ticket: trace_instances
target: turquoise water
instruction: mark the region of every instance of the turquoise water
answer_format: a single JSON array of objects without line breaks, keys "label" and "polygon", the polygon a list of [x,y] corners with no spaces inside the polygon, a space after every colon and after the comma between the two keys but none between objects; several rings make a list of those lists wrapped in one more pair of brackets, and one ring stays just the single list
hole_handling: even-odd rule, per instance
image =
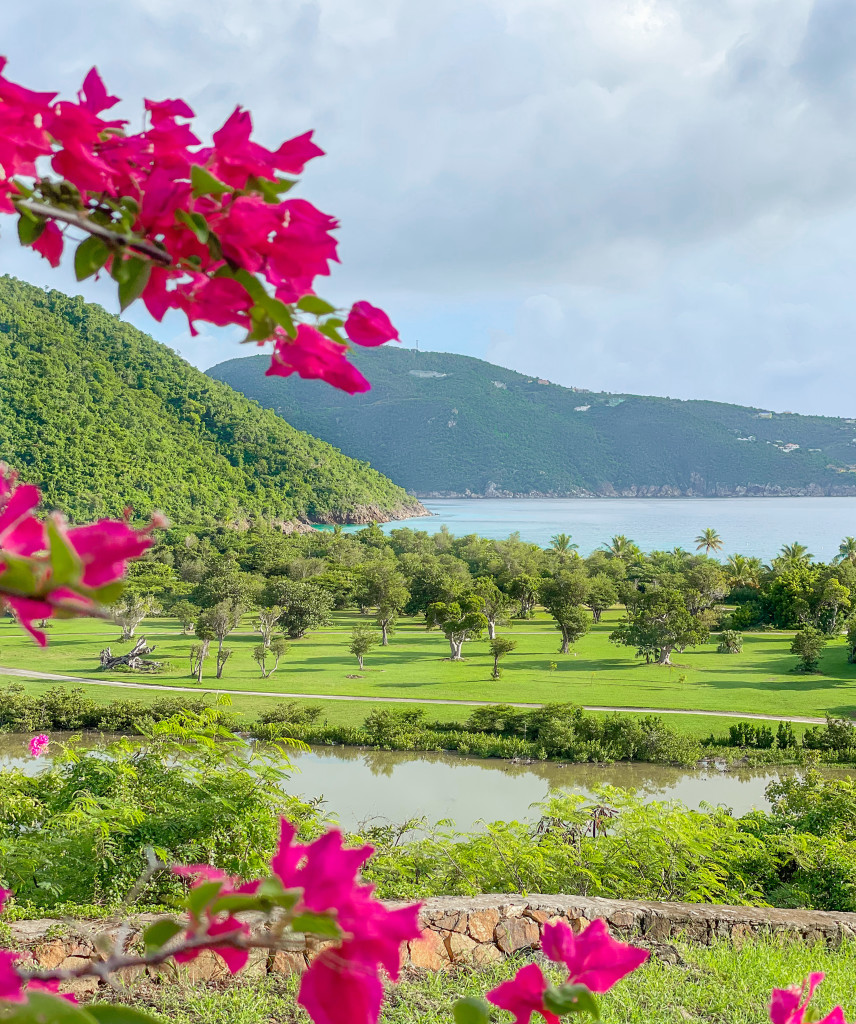
[{"label": "turquoise water", "polygon": [[440,499],[423,501],[434,517],[384,524],[385,532],[404,526],[436,533],[445,524],[454,535],[476,534],[491,538],[504,538],[517,530],[523,540],[547,546],[555,533],[568,532],[586,555],[616,534],[625,534],[645,550],[668,549],[678,546],[694,551],[694,538],[706,527],[714,527],[724,540],[724,554],[737,552],[770,560],[784,544],[799,540],[819,559],[828,560],[835,556],[842,536],[856,535],[856,498],[794,498],[640,499]]}]

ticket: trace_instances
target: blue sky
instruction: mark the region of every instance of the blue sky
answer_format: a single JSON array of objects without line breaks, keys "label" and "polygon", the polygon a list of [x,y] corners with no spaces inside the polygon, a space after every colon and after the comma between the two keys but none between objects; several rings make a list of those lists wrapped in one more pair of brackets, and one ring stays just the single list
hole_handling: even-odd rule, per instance
[{"label": "blue sky", "polygon": [[[90,0],[72,16],[59,0],[33,0],[3,13],[8,75],[32,87],[74,93],[91,64],[98,65],[109,88],[127,100],[123,113],[137,122],[142,98],[185,97],[212,131],[238,102],[253,110],[260,138],[271,145],[311,127],[328,156],[308,166],[300,193],[341,219],[341,266],[322,293],[342,303],[365,298],[386,307],[409,345],[471,354],[573,386],[738,402],[778,409],[852,416],[856,413],[852,372],[856,309],[856,8],[852,0],[207,0]],[[140,311],[128,316],[203,368],[243,352],[224,331],[191,339],[180,318],[156,326]],[[67,269],[54,273],[33,254],[18,251],[11,220],[0,239],[3,269],[34,282],[85,294],[112,309],[109,287],[78,286]]]}]

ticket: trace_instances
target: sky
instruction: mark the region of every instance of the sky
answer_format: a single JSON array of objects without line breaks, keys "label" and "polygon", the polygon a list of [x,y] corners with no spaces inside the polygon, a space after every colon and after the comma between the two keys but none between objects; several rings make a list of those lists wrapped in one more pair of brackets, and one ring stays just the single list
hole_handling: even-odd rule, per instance
[{"label": "sky", "polygon": [[[74,95],[89,67],[96,64],[133,126],[141,122],[142,98],[183,97],[196,109],[202,131],[214,131],[238,103],[252,110],[259,140],[271,146],[311,128],[327,156],[308,165],[298,193],[339,218],[341,267],[317,291],[340,304],[364,298],[386,308],[409,346],[468,354],[567,385],[610,391],[713,399],[795,412],[856,416],[852,368],[856,318],[856,4],[851,0],[305,0],[91,0],[73,17],[59,0],[30,0],[3,11],[7,76],[32,88]],[[126,316],[202,368],[247,353],[234,334],[213,329],[193,339],[178,316],[159,325],[133,306]],[[37,255],[17,249],[13,220],[0,225],[0,261],[5,272],[116,307],[108,282],[77,284],[67,267],[53,272]]]}]

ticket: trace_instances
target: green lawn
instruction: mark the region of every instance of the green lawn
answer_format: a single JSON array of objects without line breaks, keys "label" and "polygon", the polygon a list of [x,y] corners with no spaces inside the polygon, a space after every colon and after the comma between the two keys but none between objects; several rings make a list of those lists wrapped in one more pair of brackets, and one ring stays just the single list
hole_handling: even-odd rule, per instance
[{"label": "green lawn", "polygon": [[[502,680],[492,681],[486,642],[467,643],[463,663],[448,662],[448,647],[442,635],[412,620],[401,624],[389,647],[372,650],[361,672],[346,646],[351,625],[372,620],[348,613],[337,614],[334,626],[292,643],[277,672],[265,681],[250,654],[259,637],[251,632],[250,617],[227,642],[234,652],[219,683],[215,681],[213,657],[207,664],[202,689],[259,690],[301,694],[453,700],[543,702],[572,701],[580,704],[820,716],[828,712],[856,716],[856,666],[848,664],[843,640],[830,643],[821,662],[821,673],[807,675],[794,672],[795,657],[789,653],[790,634],[746,634],[742,655],[719,655],[713,643],[675,657],[680,666],[664,668],[633,658],[630,650],[609,644],[608,635],[621,613],[614,611],[577,645],[576,654],[558,655],[558,633],[544,614],[509,629],[519,648],[505,660]],[[108,643],[116,652],[118,628],[101,621],[57,622],[49,634],[49,647],[41,651],[9,620],[0,623],[0,665],[19,669],[101,678],[97,654]],[[172,619],[151,619],[139,630],[158,646],[155,656],[170,662],[169,670],[157,676],[105,674],[103,678],[159,685],[193,686],[186,655],[193,638],[183,636]],[[371,705],[330,702],[325,704],[330,722],[361,720]],[[672,723],[704,735],[722,724],[710,719],[675,716]],[[238,708],[251,714],[268,705],[271,698],[235,698]],[[451,720],[468,715],[466,708],[431,706],[428,713]],[[93,696],[115,697],[122,692],[90,687]],[[124,691],[124,696],[142,698],[144,691]]]},{"label": "green lawn", "polygon": [[[818,990],[813,1004],[822,1015],[839,1003],[850,1021],[856,1014],[853,979],[856,972],[856,947],[850,942],[835,950],[793,942],[757,941],[737,949],[723,942],[708,948],[675,943],[684,963],[675,966],[653,958],[599,999],[604,1024],[761,1024],[766,1021],[771,989],[799,981],[815,970],[826,972],[826,978]],[[237,984],[224,990],[200,986],[150,986],[136,994],[135,1004],[177,1024],[304,1024],[309,1019],[295,1004],[296,981],[268,979]],[[490,970],[459,969],[450,973],[412,975],[390,990],[381,1020],[382,1024],[452,1024],[451,1004],[457,997],[482,994],[515,972],[525,961],[515,958]],[[511,1016],[495,1011],[493,1019],[504,1024]]]}]

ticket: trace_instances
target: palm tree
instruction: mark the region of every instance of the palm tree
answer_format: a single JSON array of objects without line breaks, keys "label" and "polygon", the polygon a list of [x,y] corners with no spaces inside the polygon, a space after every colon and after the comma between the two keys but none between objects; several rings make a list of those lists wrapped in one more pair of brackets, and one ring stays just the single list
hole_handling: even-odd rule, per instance
[{"label": "palm tree", "polygon": [[551,549],[561,556],[566,555],[577,550],[579,545],[573,543],[570,535],[565,533],[560,533],[551,537]]},{"label": "palm tree", "polygon": [[793,544],[786,544],[782,546],[778,561],[794,565],[803,564],[807,564],[813,560],[814,555],[808,551],[807,547],[795,541]]},{"label": "palm tree", "polygon": [[603,546],[609,556],[626,561],[640,554],[641,552],[638,546],[631,540],[624,535],[616,535],[612,539],[610,544],[604,544]]},{"label": "palm tree", "polygon": [[758,588],[762,567],[760,559],[739,554],[728,556],[726,564],[726,574],[729,587],[733,589],[747,587]]},{"label": "palm tree", "polygon": [[846,536],[839,546],[839,553],[835,561],[848,561],[852,564],[856,564],[856,537],[850,536]]},{"label": "palm tree", "polygon": [[705,528],[700,535],[695,538],[696,548],[697,551],[704,549],[705,555],[709,556],[711,551],[717,552],[721,550],[723,546],[723,542],[720,536],[714,528]]}]

